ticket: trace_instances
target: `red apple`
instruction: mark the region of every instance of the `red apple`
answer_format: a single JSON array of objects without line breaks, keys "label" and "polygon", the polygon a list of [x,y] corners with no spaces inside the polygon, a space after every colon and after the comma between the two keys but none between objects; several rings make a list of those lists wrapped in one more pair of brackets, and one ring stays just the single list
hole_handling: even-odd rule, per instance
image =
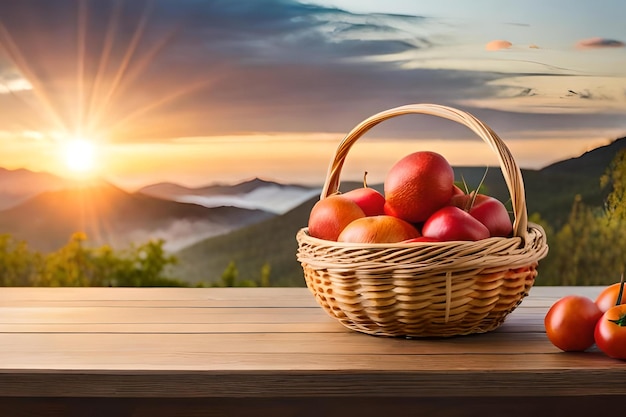
[{"label": "red apple", "polygon": [[365,172],[363,184],[363,187],[351,190],[341,195],[355,202],[364,212],[366,216],[375,216],[384,214],[385,197],[381,193],[374,189],[367,186],[366,177],[368,172]]},{"label": "red apple", "polygon": [[461,188],[456,185],[453,185],[453,191],[452,195],[453,197],[459,195],[465,195],[465,193]]},{"label": "red apple", "polygon": [[403,243],[422,242],[442,242],[442,240],[433,237],[421,236],[420,237],[409,239],[402,242]]},{"label": "red apple", "polygon": [[425,221],[431,214],[448,203],[453,194],[454,188],[454,175],[452,167],[444,157],[438,153],[426,151],[419,151],[406,156],[393,165],[386,176],[384,184],[384,194],[386,199],[385,210],[386,214],[401,218],[411,223],[417,223]]},{"label": "red apple", "polygon": [[456,195],[451,198],[450,204],[460,208],[468,212],[471,216],[475,218],[485,225],[489,231],[491,237],[505,237],[511,235],[513,227],[511,219],[507,210],[503,203],[493,197],[482,194],[476,194],[474,199],[474,192],[466,195]]},{"label": "red apple", "polygon": [[379,215],[360,218],[353,221],[345,227],[338,238],[338,242],[371,243],[392,243],[399,242],[418,237],[420,236],[419,231],[411,224],[399,218],[386,215]]},{"label": "red apple", "polygon": [[484,239],[490,237],[490,233],[486,226],[467,212],[460,208],[455,206],[445,206],[434,213],[427,219],[422,228],[422,232],[423,236],[442,240],[443,241],[452,241],[456,240],[463,241],[474,241]]},{"label": "red apple", "polygon": [[340,195],[332,195],[318,201],[311,210],[308,223],[308,231],[311,236],[318,238],[332,241],[336,241],[340,233],[349,223],[358,218],[365,217],[365,213],[355,202]]}]

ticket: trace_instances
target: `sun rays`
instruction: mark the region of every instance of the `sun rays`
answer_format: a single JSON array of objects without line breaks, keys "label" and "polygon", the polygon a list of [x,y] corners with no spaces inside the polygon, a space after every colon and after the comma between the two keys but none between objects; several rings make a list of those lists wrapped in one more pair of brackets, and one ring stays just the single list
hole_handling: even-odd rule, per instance
[{"label": "sun rays", "polygon": [[[154,68],[161,52],[166,49],[182,26],[177,22],[171,22],[165,30],[151,28],[153,1],[145,2],[116,0],[106,4],[85,0],[79,0],[76,4],[71,23],[63,37],[56,33],[64,42],[47,37],[45,27],[30,37],[24,37],[12,32],[11,22],[0,17],[0,59],[4,58],[11,66],[29,88],[14,89],[11,83],[2,82],[2,89],[19,106],[28,110],[29,118],[23,122],[22,131],[38,131],[47,141],[58,145],[59,164],[72,174],[93,172],[101,156],[96,149],[114,141],[130,139],[119,135],[132,135],[137,129],[137,121],[147,115],[151,116],[166,105],[205,86],[205,81],[198,82],[191,80],[183,85],[159,86],[164,93],[152,94],[151,83],[155,82]],[[45,25],[45,12],[25,5],[23,16],[32,18],[31,26]],[[132,7],[132,19],[127,18]],[[152,70],[152,78],[145,76]]]}]

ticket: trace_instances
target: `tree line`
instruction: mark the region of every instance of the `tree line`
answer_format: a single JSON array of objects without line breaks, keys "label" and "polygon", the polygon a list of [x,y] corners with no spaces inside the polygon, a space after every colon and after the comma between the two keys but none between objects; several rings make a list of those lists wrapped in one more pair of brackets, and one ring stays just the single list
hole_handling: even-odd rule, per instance
[{"label": "tree line", "polygon": [[84,233],[76,232],[70,238],[67,244],[56,251],[45,254],[28,248],[27,242],[18,240],[7,234],[0,235],[0,286],[5,286],[92,287],[209,287],[270,286],[270,264],[262,265],[258,279],[240,279],[236,264],[231,260],[218,281],[191,283],[167,275],[167,267],[178,263],[177,257],[167,253],[164,247],[165,241],[161,239],[152,240],[121,250],[115,250],[108,245],[93,248],[87,244],[87,237]]},{"label": "tree line", "polygon": [[78,232],[73,234],[66,245],[56,251],[45,254],[29,249],[26,242],[17,240],[8,234],[0,235],[0,285],[5,286],[177,286],[185,286],[184,282],[164,276],[166,266],[178,262],[175,257],[164,252],[162,240],[156,240],[133,246],[125,250],[114,250],[109,246],[91,247],[86,244],[87,236],[83,233]]},{"label": "tree line", "polygon": [[574,199],[567,223],[557,228],[546,222],[537,214],[531,215],[531,221],[542,225],[546,231],[549,248],[549,255],[539,263],[537,285],[604,285],[618,282],[626,266],[626,148],[617,153],[605,173],[599,180],[598,186],[610,191],[603,207],[588,206],[578,194]]}]

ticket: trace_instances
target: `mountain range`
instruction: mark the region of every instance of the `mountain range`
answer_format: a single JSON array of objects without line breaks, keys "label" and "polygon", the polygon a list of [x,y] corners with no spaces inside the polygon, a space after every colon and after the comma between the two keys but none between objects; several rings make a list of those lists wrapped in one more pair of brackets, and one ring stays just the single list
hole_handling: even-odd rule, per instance
[{"label": "mountain range", "polygon": [[[86,184],[68,183],[66,188],[42,192],[29,198],[19,195],[12,201],[5,195],[3,201],[11,206],[0,212],[0,233],[8,233],[20,240],[26,241],[31,248],[45,252],[53,251],[65,245],[73,233],[79,231],[85,233],[90,244],[99,245],[107,244],[117,249],[126,247],[133,243],[142,243],[150,239],[163,239],[165,250],[174,251],[209,237],[225,233],[256,222],[272,217],[272,213],[261,210],[235,207],[207,207],[156,198],[139,193],[129,193],[103,180]],[[41,181],[47,181],[51,178],[47,175]],[[0,174],[0,184],[5,181]]]},{"label": "mountain range", "polygon": [[[165,249],[175,254],[181,262],[169,272],[176,278],[192,282],[217,281],[230,262],[235,261],[241,279],[257,279],[264,264],[270,265],[272,285],[303,285],[300,267],[295,258],[296,247],[295,234],[302,227],[306,226],[310,210],[319,197],[321,187],[310,187],[293,184],[283,184],[256,178],[236,184],[215,184],[194,188],[171,183],[160,183],[144,187],[134,192],[128,192],[108,182],[101,180],[85,183],[63,179],[47,173],[0,169],[0,233],[8,233],[21,240],[25,240],[31,248],[45,252],[55,250],[66,244],[73,232],[80,231],[86,233],[90,243],[96,245],[106,244],[119,248],[156,238],[165,240]],[[556,226],[566,221],[575,195],[579,194],[587,204],[601,206],[607,191],[599,187],[599,179],[617,152],[626,147],[626,137],[573,158],[556,163],[539,170],[522,170],[529,214],[536,213]],[[463,179],[472,188],[476,187],[487,170],[483,186],[492,195],[506,202],[509,195],[499,168],[473,167],[454,167],[457,181]],[[340,191],[344,192],[363,185],[359,182],[346,181],[341,184]],[[382,191],[382,183],[371,186]]]},{"label": "mountain range", "polygon": [[232,206],[236,207],[261,210],[278,214],[283,214],[312,197],[320,194],[321,188],[306,187],[299,185],[281,184],[256,178],[251,180],[232,185],[215,184],[196,188],[191,188],[171,183],[162,183],[146,186],[138,190],[138,193],[158,198],[185,203],[190,203],[210,207]]}]

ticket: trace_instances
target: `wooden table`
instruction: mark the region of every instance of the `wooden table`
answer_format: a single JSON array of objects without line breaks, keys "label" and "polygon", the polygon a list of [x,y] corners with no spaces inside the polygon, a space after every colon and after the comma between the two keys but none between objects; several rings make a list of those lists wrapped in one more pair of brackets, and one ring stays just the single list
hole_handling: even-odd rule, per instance
[{"label": "wooden table", "polygon": [[600,287],[536,287],[499,330],[486,334],[435,340],[412,340],[376,337],[349,331],[321,311],[306,288],[141,289],[99,288],[0,288],[0,415],[9,417],[32,416],[283,416],[376,416],[499,415],[503,416],[562,415],[593,415],[626,409],[626,361],[613,360],[594,350],[582,353],[564,353],[552,346],[546,337],[542,320],[549,306],[562,295],[574,293],[595,297]]}]

